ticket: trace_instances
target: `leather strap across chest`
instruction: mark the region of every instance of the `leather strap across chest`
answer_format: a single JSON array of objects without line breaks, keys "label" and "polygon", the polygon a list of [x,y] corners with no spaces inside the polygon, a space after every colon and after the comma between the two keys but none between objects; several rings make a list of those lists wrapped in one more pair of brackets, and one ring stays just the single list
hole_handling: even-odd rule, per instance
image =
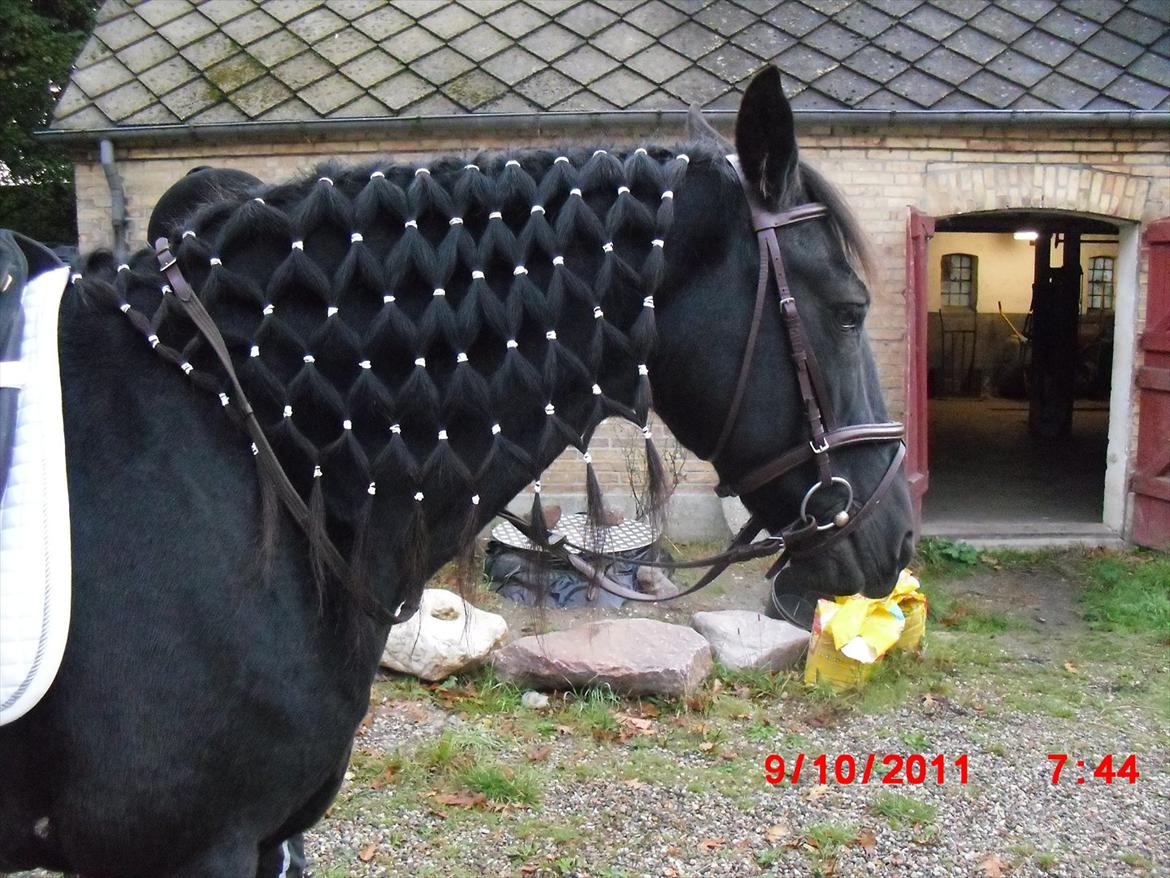
[{"label": "leather strap across chest", "polygon": [[[154,245],[160,268],[168,282],[162,292],[172,295],[210,347],[227,376],[234,395],[233,403],[242,418],[260,468],[261,478],[267,479],[294,520],[306,533],[310,533],[310,510],[289,479],[263,431],[240,382],[223,336],[203,304],[180,270],[167,238],[160,238]],[[402,605],[392,614],[371,596],[353,590],[350,566],[331,540],[326,539],[319,549],[324,563],[338,582],[347,589],[350,598],[361,611],[379,624],[395,624],[409,618],[418,607]]]}]

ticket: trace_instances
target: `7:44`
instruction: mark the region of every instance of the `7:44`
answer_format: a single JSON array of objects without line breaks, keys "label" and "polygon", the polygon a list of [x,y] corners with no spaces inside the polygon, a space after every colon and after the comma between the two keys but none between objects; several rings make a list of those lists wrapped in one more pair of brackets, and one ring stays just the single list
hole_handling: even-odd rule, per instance
[{"label": "7:44", "polygon": [[[1112,784],[1115,779],[1127,781],[1133,785],[1140,776],[1136,764],[1136,754],[1130,754],[1124,758],[1119,767],[1115,768],[1113,754],[1106,754],[1091,770],[1090,777],[1102,780],[1107,784]],[[1059,783],[1062,771],[1069,759],[1068,754],[1048,754],[1048,759],[1054,763],[1052,781],[1054,785]],[[1079,769],[1086,769],[1086,761],[1077,758],[1074,765]],[[1075,783],[1082,784],[1086,782],[1086,777],[1078,772]]]}]

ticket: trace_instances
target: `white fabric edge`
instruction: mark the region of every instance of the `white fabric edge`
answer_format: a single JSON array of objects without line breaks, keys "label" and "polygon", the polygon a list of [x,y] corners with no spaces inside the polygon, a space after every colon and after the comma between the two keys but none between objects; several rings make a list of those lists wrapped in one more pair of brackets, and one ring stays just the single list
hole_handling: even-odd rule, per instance
[{"label": "white fabric edge", "polygon": [[[31,570],[26,587],[35,590],[39,583],[43,604],[42,625],[37,653],[26,678],[15,690],[16,697],[6,696],[0,704],[0,726],[20,718],[41,700],[55,679],[66,646],[71,610],[71,540],[57,336],[59,309],[70,275],[70,268],[63,266],[37,276],[26,285],[23,300],[27,330],[34,325],[39,328],[35,338],[27,331],[22,345],[23,360],[29,364],[26,387],[22,390],[41,411],[41,433],[36,439],[42,449],[38,474],[44,498],[40,520],[27,525],[27,539],[39,541],[43,548],[41,571]],[[3,521],[3,508],[0,504],[0,521]]]}]

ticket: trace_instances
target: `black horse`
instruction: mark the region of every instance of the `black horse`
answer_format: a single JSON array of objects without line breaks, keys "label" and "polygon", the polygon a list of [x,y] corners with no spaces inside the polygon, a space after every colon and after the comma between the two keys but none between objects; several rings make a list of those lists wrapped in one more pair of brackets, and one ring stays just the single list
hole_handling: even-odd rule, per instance
[{"label": "black horse", "polygon": [[[704,137],[681,153],[665,150],[533,152],[435,163],[425,170],[398,166],[324,171],[308,180],[226,196],[168,230],[181,268],[219,323],[264,430],[312,515],[308,538],[258,484],[255,461],[214,358],[159,291],[165,280],[149,250],[123,267],[92,257],[61,307],[60,344],[74,561],[74,605],[69,643],[56,682],[37,707],[0,731],[0,871],[40,866],[94,876],[249,876],[263,853],[320,818],[340,784],[388,627],[386,615],[416,600],[425,579],[569,444],[582,445],[600,418],[614,414],[645,423],[652,376],[654,408],[679,439],[699,455],[711,454],[727,415],[752,320],[759,261],[747,201],[720,142]],[[854,222],[818,174],[799,164],[791,112],[771,67],[750,84],[739,115],[735,144],[750,189],[769,210],[820,200],[831,215],[778,230],[789,281],[840,423],[884,420],[874,363],[861,326],[869,297],[852,259],[861,250]],[[809,438],[781,317],[771,299],[761,321],[750,381],[717,468],[729,482]],[[866,523],[806,567],[810,589],[886,594],[911,549],[911,511],[901,478]],[[816,474],[809,464],[744,496],[745,504],[773,530],[790,524]],[[863,499],[878,486],[895,453],[889,442],[841,449],[833,463]],[[352,563],[344,588],[321,555],[335,545]]]}]

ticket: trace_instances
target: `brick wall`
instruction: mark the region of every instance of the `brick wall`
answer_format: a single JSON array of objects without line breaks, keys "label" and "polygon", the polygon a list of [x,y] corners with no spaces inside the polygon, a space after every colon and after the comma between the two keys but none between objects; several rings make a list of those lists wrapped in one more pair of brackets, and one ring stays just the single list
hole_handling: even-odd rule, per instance
[{"label": "brick wall", "polygon": [[[903,416],[906,356],[904,241],[907,206],[913,205],[936,216],[978,211],[1033,207],[1089,213],[1143,223],[1170,215],[1170,161],[1163,131],[1110,129],[1037,129],[1024,132],[987,126],[938,126],[914,129],[902,127],[885,134],[826,126],[807,127],[800,136],[804,155],[842,188],[872,239],[878,268],[871,282],[874,303],[867,324],[888,407],[893,417]],[[126,188],[132,244],[143,244],[150,207],[166,188],[195,164],[213,164],[240,168],[272,182],[310,169],[325,157],[357,162],[390,152],[400,161],[420,160],[438,154],[526,144],[515,138],[503,141],[415,137],[406,148],[378,139],[353,139],[307,144],[292,143],[260,144],[241,142],[184,146],[122,148],[117,158]],[[83,250],[110,243],[109,192],[95,156],[77,163],[78,222]],[[615,492],[628,487],[627,450],[641,439],[621,424],[605,424],[596,435],[593,454],[602,483]],[[584,469],[576,452],[569,452],[551,468],[543,482],[553,492],[570,496],[580,494]],[[716,478],[708,465],[688,454],[681,466],[680,494],[706,497]],[[721,531],[717,503],[704,501],[704,506],[687,505],[688,514],[710,515],[710,533]],[[1139,284],[1138,320],[1145,320],[1146,253],[1143,247]],[[643,140],[674,143],[677,132],[649,133]],[[663,438],[659,446],[669,448],[674,444]]]}]

